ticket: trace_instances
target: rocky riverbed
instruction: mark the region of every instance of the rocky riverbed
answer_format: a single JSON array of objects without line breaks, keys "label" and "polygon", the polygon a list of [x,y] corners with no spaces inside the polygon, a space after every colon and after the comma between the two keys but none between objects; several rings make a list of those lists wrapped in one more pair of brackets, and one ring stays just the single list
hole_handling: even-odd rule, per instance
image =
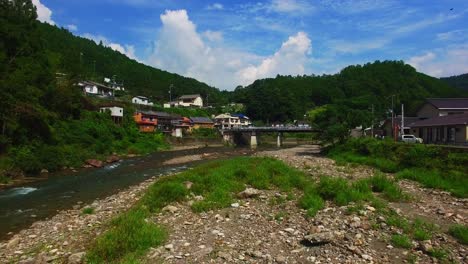
[{"label": "rocky riverbed", "polygon": [[[468,200],[455,198],[445,192],[422,188],[414,182],[400,181],[400,187],[414,197],[410,202],[388,204],[401,216],[410,219],[422,217],[441,227],[430,240],[420,242],[412,241],[409,249],[395,248],[390,242],[390,237],[402,231],[387,224],[387,219],[370,204],[365,204],[357,210],[351,210],[354,205],[337,206],[330,202],[312,218],[306,218],[306,212],[297,206],[298,192],[282,193],[276,190],[252,190],[239,196],[236,202],[229,208],[201,213],[193,213],[189,208],[192,202],[203,197],[195,197],[187,202],[172,204],[148,220],[165,226],[169,233],[168,239],[162,247],[150,249],[143,261],[147,263],[404,263],[416,260],[421,263],[436,263],[440,261],[428,254],[429,249],[443,246],[447,251],[446,259],[458,263],[468,263],[468,249],[445,233],[448,226],[454,223],[467,223]],[[61,212],[49,220],[39,221],[0,244],[0,263],[81,263],[86,250],[92,240],[107,229],[106,222],[138,201],[145,189],[157,179],[153,178],[117,194],[90,204],[77,204],[74,209]],[[337,166],[333,160],[319,156],[319,146],[301,146],[295,148],[258,152],[257,156],[270,156],[284,161],[291,166],[302,170],[316,180],[321,174],[353,180],[370,176],[375,172],[368,167],[354,166]],[[95,209],[91,214],[83,214],[86,207]]]}]

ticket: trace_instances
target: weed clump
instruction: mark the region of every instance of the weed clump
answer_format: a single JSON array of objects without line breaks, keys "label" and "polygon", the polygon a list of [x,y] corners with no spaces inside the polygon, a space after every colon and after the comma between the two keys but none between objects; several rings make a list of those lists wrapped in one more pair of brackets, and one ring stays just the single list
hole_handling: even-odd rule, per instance
[{"label": "weed clump", "polygon": [[455,225],[454,225],[449,228],[449,234],[456,238],[459,242],[465,245],[468,245],[468,226],[459,224]]}]

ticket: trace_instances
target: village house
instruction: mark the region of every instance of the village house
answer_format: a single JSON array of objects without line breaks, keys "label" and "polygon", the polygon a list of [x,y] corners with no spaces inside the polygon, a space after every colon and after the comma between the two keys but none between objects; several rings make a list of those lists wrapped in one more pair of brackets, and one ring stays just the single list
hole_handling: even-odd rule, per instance
[{"label": "village house", "polygon": [[138,127],[140,132],[155,132],[156,128],[158,124],[158,116],[156,112],[152,111],[139,111],[134,114],[134,119]]},{"label": "village house", "polygon": [[177,98],[177,100],[169,102],[164,104],[164,108],[181,107],[203,107],[203,100],[200,94],[194,94],[192,95],[183,95]]},{"label": "village house", "polygon": [[100,112],[103,113],[109,113],[113,121],[118,124],[122,123],[123,119],[123,113],[124,115],[123,109],[122,107],[115,105],[110,105],[108,106],[104,106],[100,107]]},{"label": "village house", "polygon": [[424,143],[445,144],[451,144],[468,145],[468,112],[463,114],[450,114],[416,121],[408,124],[411,129],[411,134],[412,134],[423,139]]},{"label": "village house", "polygon": [[142,105],[153,106],[153,102],[150,101],[147,97],[141,96],[137,96],[132,98],[132,103]]},{"label": "village house", "polygon": [[172,130],[172,136],[181,138],[182,136],[183,138],[183,134],[188,132],[191,131],[191,121],[189,118],[185,117],[175,117],[175,118],[171,120]]},{"label": "village house", "polygon": [[444,116],[456,114],[461,114],[468,113],[468,98],[428,98],[423,106],[419,109],[417,113],[417,117],[424,118],[430,118],[440,116]]},{"label": "village house", "polygon": [[192,129],[201,129],[199,128],[213,129],[214,127],[214,123],[212,119],[205,117],[190,117],[191,122],[192,126]]},{"label": "village house", "polygon": [[239,114],[238,115],[222,114],[215,117],[215,126],[219,129],[227,129],[234,128],[247,127],[251,125],[250,119],[247,116]]},{"label": "village house", "polygon": [[105,97],[113,97],[114,95],[114,88],[107,86],[106,85],[91,81],[79,81],[78,86],[82,88],[84,94],[87,95]]}]

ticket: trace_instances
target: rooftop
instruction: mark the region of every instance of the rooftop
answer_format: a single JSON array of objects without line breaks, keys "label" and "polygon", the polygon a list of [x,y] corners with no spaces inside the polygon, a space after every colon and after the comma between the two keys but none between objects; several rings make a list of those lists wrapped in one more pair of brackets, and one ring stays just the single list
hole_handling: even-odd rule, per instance
[{"label": "rooftop", "polygon": [[468,98],[429,98],[428,97],[427,102],[439,109],[468,109]]},{"label": "rooftop", "polygon": [[413,122],[408,124],[407,126],[412,128],[415,127],[439,126],[454,125],[467,125],[468,123],[468,114],[453,114],[455,115],[440,116]]},{"label": "rooftop", "polygon": [[207,123],[212,124],[213,122],[210,118],[204,117],[190,117],[190,120],[194,123]]},{"label": "rooftop", "polygon": [[183,95],[178,98],[181,99],[196,99],[197,97],[201,97],[201,95],[199,94],[193,94],[191,95]]}]

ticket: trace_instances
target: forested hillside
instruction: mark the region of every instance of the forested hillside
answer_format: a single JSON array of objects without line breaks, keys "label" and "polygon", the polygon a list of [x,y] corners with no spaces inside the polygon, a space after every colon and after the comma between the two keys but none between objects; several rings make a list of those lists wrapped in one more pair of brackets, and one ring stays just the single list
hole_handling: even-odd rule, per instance
[{"label": "forested hillside", "polygon": [[274,78],[258,80],[246,87],[238,87],[232,95],[234,99],[245,104],[247,108],[247,115],[265,122],[272,121],[285,121],[304,118],[304,114],[315,107],[330,104],[348,105],[353,109],[369,111],[373,103],[377,116],[382,116],[391,106],[391,100],[388,96],[395,95],[395,105],[404,103],[408,114],[414,113],[426,97],[452,97],[463,96],[463,92],[450,86],[441,80],[419,73],[415,69],[401,61],[377,61],[363,65],[348,66],[339,73],[334,75],[312,76],[278,76]]},{"label": "forested hillside", "polygon": [[464,74],[458,75],[456,76],[447,77],[439,78],[443,81],[454,87],[455,87],[468,91],[468,73],[466,73]]},{"label": "forested hillside", "polygon": [[123,82],[127,90],[133,95],[143,95],[151,98],[157,101],[165,101],[169,100],[169,85],[173,85],[172,92],[173,98],[185,94],[201,94],[204,99],[208,95],[211,102],[222,103],[224,98],[219,90],[204,83],[198,81],[192,78],[185,77],[148,66],[131,59],[124,55],[110,48],[103,46],[102,43],[97,44],[91,40],[73,35],[68,30],[44,23],[38,23],[38,33],[42,39],[50,62],[51,71],[65,73],[72,77],[78,78],[80,76],[102,82],[104,77],[111,77],[116,74],[117,82]]}]

